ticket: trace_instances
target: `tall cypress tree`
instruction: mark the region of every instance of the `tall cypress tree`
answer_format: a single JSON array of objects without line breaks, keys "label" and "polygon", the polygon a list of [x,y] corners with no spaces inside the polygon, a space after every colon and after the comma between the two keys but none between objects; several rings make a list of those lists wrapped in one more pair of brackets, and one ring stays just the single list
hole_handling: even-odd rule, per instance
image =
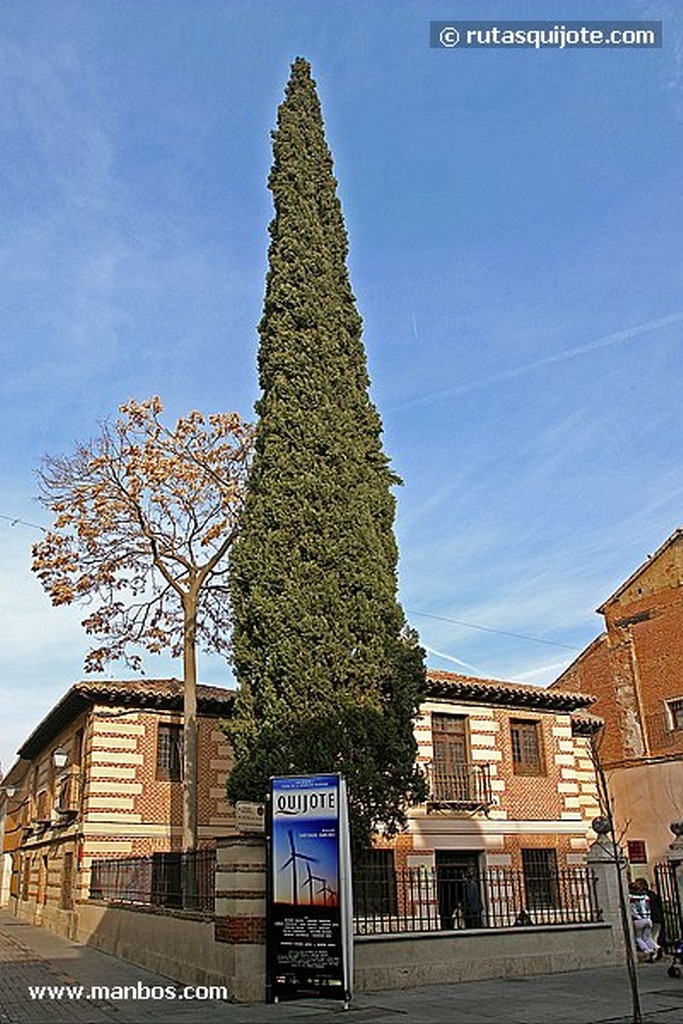
[{"label": "tall cypress tree", "polygon": [[231,555],[230,584],[234,618],[234,662],[240,687],[235,717],[229,727],[236,758],[227,789],[232,798],[263,799],[270,774],[342,771],[349,783],[352,829],[356,843],[366,843],[375,828],[393,832],[405,822],[405,805],[424,797],[424,782],[415,767],[416,748],[412,727],[424,683],[424,657],[397,601],[397,548],[393,531],[395,503],[390,487],[400,482],[390,469],[381,445],[381,422],[370,397],[362,327],[346,268],[347,238],[316,90],[307,61],[295,60],[273,137],[274,160],[269,180],[274,206],[259,359],[260,386],[256,449],[241,533]]}]

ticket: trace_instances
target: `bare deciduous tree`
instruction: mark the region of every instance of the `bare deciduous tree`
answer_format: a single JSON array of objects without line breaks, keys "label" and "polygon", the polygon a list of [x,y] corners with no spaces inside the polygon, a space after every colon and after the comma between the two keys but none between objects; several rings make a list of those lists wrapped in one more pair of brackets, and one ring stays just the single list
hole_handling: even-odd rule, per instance
[{"label": "bare deciduous tree", "polygon": [[205,418],[196,410],[179,419],[173,431],[161,424],[162,402],[155,396],[144,402],[130,401],[120,407],[118,420],[102,425],[100,435],[68,456],[45,456],[38,472],[41,502],[55,514],[54,525],[33,548],[33,569],[55,605],[85,602],[93,606],[82,625],[98,641],[86,657],[85,671],[102,671],[106,663],[121,658],[134,670],[141,666],[141,655],[129,652],[135,645],[155,654],[168,649],[174,657],[183,657],[184,705],[184,770],[183,847],[191,850],[197,843],[197,646],[225,655],[228,648],[227,556],[237,532],[254,432],[236,413],[220,413]]}]

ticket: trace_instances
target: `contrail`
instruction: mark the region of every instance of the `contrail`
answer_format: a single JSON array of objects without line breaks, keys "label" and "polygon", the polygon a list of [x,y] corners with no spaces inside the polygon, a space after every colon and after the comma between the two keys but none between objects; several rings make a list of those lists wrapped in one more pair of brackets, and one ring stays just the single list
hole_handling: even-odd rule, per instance
[{"label": "contrail", "polygon": [[424,649],[429,653],[437,657],[441,658],[478,673],[482,671],[482,670],[451,655],[439,652],[423,644]]},{"label": "contrail", "polygon": [[555,672],[558,669],[566,669],[569,658],[563,660],[543,665],[529,671],[514,674],[513,679],[519,682],[532,682],[535,677],[544,675],[551,671]]},{"label": "contrail", "polygon": [[683,322],[683,312],[679,312],[611,334],[584,344],[571,347],[562,351],[477,380],[456,384],[449,388],[427,394],[395,404],[394,408],[400,409],[480,389],[495,383],[504,382],[543,367],[567,360],[602,349],[614,346],[651,331]]}]

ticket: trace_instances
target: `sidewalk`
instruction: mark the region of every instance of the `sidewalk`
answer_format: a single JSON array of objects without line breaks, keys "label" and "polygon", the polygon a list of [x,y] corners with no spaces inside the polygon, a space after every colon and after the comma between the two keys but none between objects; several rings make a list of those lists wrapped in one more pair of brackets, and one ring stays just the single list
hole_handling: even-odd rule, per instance
[{"label": "sidewalk", "polygon": [[[630,996],[625,968],[611,968],[519,979],[504,979],[386,992],[357,994],[347,1014],[339,1004],[319,1000],[268,1005],[246,1006],[212,1000],[198,1001],[182,998],[182,986],[129,963],[16,920],[8,913],[0,910],[0,1024],[104,1024],[109,1021],[124,1024],[268,1024],[282,1021],[305,1024],[335,1024],[335,1020],[352,1024],[397,1024],[403,1021],[437,1024],[627,1024],[631,1021]],[[642,964],[638,969],[642,1009],[649,1024],[678,1024],[683,1018],[683,979],[669,979],[664,961],[656,965]],[[139,991],[175,986],[176,999],[146,999],[90,998],[90,986],[144,986]],[[52,998],[31,998],[29,986],[57,987]],[[82,999],[63,990],[59,999],[60,986],[83,986]]]}]

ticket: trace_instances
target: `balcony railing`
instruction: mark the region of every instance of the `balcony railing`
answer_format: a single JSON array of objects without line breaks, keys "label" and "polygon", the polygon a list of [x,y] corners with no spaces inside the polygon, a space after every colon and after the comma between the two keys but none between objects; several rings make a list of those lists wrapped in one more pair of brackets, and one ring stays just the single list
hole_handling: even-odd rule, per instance
[{"label": "balcony railing", "polygon": [[477,807],[489,807],[493,802],[491,783],[491,767],[489,763],[474,763],[464,762],[460,764],[443,765],[433,761],[427,767],[429,786],[428,803],[447,806],[468,808]]}]

